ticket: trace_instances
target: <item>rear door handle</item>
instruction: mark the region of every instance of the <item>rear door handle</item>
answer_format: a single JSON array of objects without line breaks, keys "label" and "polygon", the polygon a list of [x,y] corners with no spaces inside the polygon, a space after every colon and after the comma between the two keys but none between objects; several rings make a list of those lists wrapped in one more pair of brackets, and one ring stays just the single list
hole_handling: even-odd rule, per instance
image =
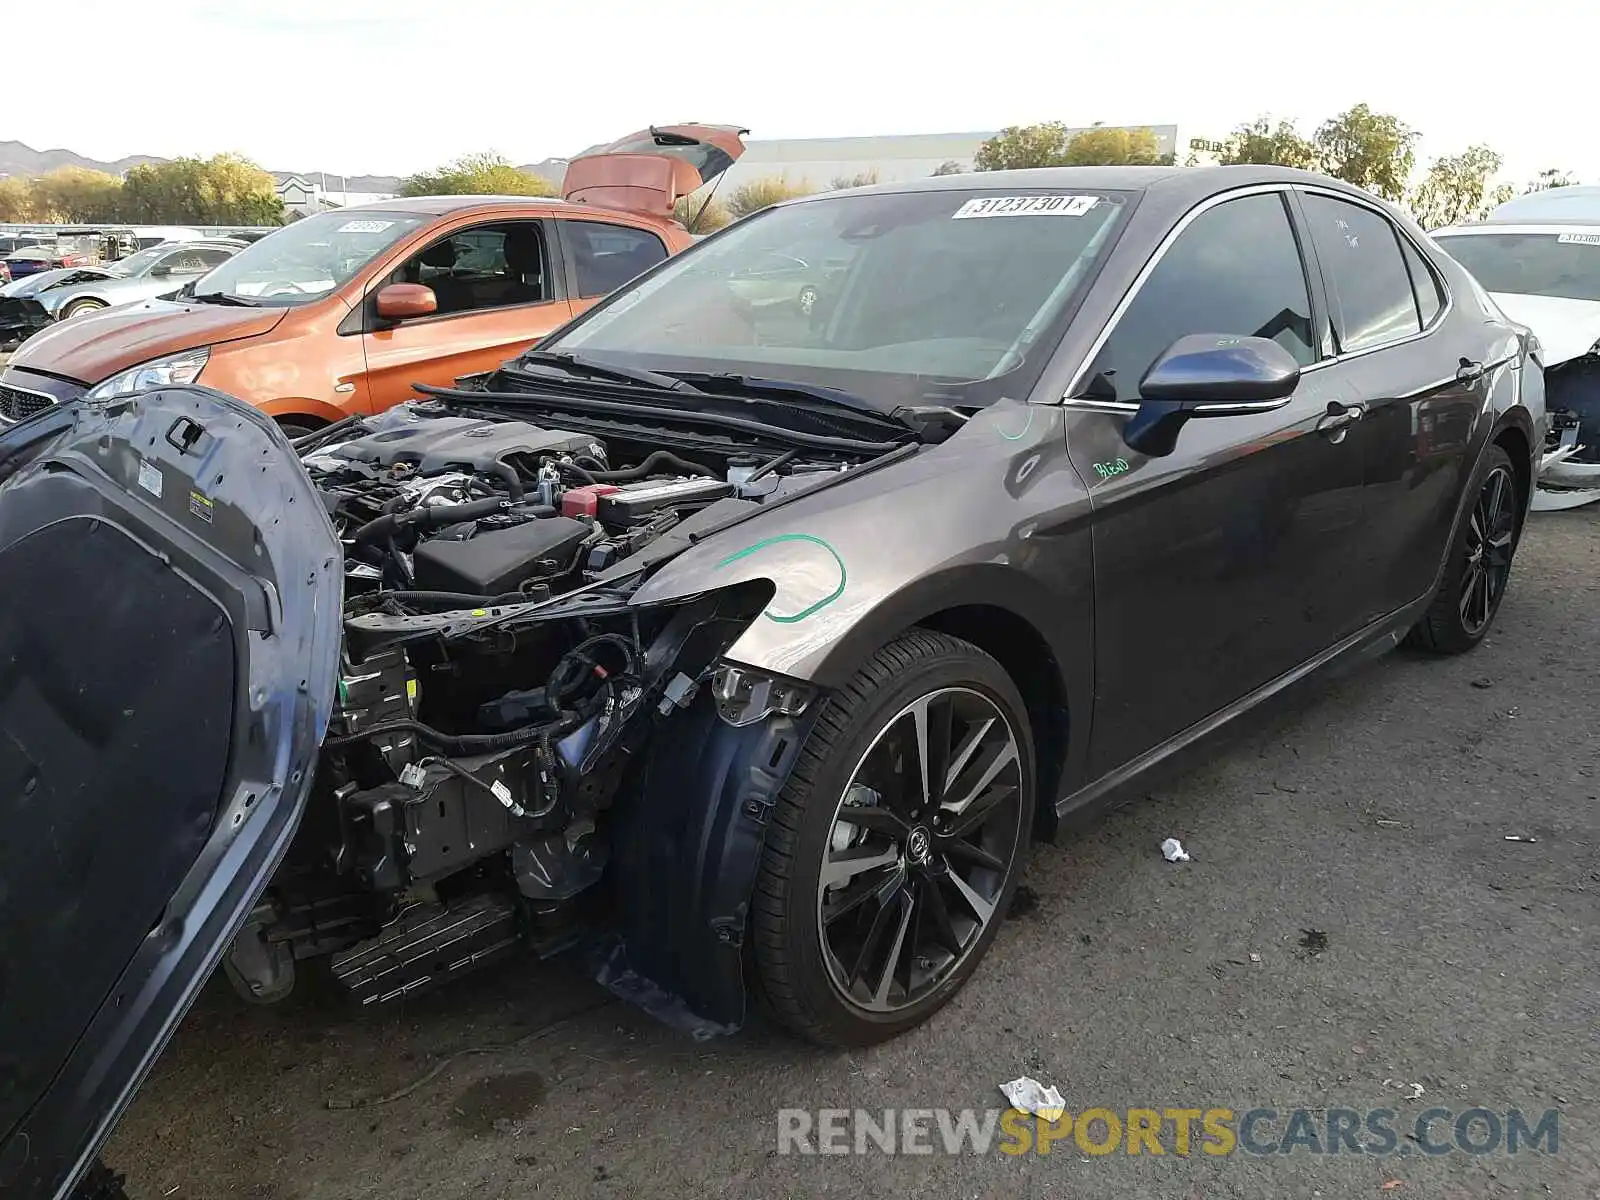
[{"label": "rear door handle", "polygon": [[1485,372],[1484,364],[1462,357],[1459,361],[1459,366],[1455,376],[1457,381],[1463,383],[1475,382],[1483,376]]},{"label": "rear door handle", "polygon": [[1336,401],[1330,401],[1326,413],[1317,423],[1317,430],[1325,433],[1341,431],[1363,418],[1364,408],[1359,404],[1346,404]]}]

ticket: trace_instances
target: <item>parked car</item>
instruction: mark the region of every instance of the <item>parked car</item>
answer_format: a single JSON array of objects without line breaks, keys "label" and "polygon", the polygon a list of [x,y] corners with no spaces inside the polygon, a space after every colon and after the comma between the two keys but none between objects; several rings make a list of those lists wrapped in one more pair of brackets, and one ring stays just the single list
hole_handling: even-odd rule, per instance
[{"label": "parked car", "polygon": [[3,261],[6,265],[10,279],[15,279],[47,270],[88,265],[88,256],[74,250],[63,250],[54,246],[37,245],[22,247],[5,255]]},{"label": "parked car", "polygon": [[0,286],[0,351],[12,351],[30,335],[48,327],[54,319],[52,314],[39,300],[40,295],[54,290],[111,277],[106,269],[97,267],[76,267],[72,268],[56,268],[28,275]]},{"label": "parked car", "polygon": [[166,244],[136,252],[105,267],[97,277],[44,289],[36,296],[51,317],[64,320],[80,317],[106,308],[174,293],[234,256],[248,244],[243,241],[214,239],[193,242]]},{"label": "parked car", "polygon": [[652,129],[573,160],[564,185],[565,199],[463,196],[404,198],[309,216],[252,244],[171,300],[156,299],[74,320],[29,341],[0,375],[0,423],[85,393],[110,394],[156,383],[202,382],[257,404],[297,436],[350,415],[375,413],[412,396],[412,383],[448,384],[458,376],[492,370],[633,276],[692,242],[671,214],[675,200],[717,176],[743,152],[742,131],[732,127],[692,125]]},{"label": "parked car", "polygon": [[[292,446],[258,407],[161,377],[106,404],[75,400],[0,433],[0,573],[53,581],[48,606],[30,589],[0,589],[0,654],[20,702],[0,707],[11,787],[0,790],[0,934],[28,971],[0,993],[0,1187],[17,1200],[54,1196],[86,1166],[214,963],[253,1001],[282,998],[305,960],[331,956],[331,976],[369,1010],[519,948],[587,947],[599,979],[682,1029],[726,1034],[745,1019],[747,975],[784,1025],[824,1044],[876,1043],[926,1020],[963,987],[994,940],[1036,834],[1316,669],[1408,638],[1428,652],[1468,652],[1488,632],[1509,580],[1545,420],[1530,343],[1409,220],[1359,188],[1281,167],[1060,169],[937,178],[806,198],[748,217],[630,283],[474,389],[431,388],[428,401],[346,420]],[[854,252],[826,326],[749,305],[734,284],[755,260],[818,230]],[[276,287],[345,273],[324,256],[260,270]],[[1449,414],[1459,434],[1418,443],[1423,410]]]},{"label": "parked car", "polygon": [[[1529,327],[1540,339],[1552,428],[1534,500],[1535,509],[1567,509],[1600,501],[1600,214],[1585,220],[1497,220],[1435,231],[1435,241],[1467,269],[1508,317]],[[1560,211],[1574,212],[1578,198],[1564,197]],[[1576,188],[1555,190],[1600,193],[1600,189]],[[1600,210],[1600,197],[1591,204]]]}]

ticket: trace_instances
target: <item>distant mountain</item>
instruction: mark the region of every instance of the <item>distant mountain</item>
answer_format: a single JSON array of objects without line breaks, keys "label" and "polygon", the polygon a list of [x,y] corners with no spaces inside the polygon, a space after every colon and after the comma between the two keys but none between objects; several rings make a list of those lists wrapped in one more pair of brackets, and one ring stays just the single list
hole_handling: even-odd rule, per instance
[{"label": "distant mountain", "polygon": [[[95,160],[66,149],[36,150],[20,141],[0,141],[0,175],[27,176],[42,174],[64,166],[82,167],[119,176],[136,165],[169,161],[155,156],[133,155],[110,162]],[[393,176],[365,175],[342,176],[330,171],[273,171],[269,172],[280,182],[293,175],[309,182],[325,182],[330,189],[361,193],[398,193],[402,178]],[[548,159],[538,163],[523,165],[520,169],[542,177],[557,185],[562,181],[566,167],[565,159]]]},{"label": "distant mountain", "polygon": [[[81,167],[120,176],[136,165],[169,161],[159,157],[144,155],[132,155],[113,161],[96,160],[65,149],[36,150],[20,141],[0,141],[0,175],[29,176],[41,174],[66,166]],[[329,171],[326,176],[329,186],[353,192],[393,193],[399,190],[399,178],[390,176],[362,175],[341,177]],[[272,171],[280,182],[293,173],[308,181],[322,181],[322,171]]]},{"label": "distant mountain", "polygon": [[37,175],[65,166],[81,167],[119,175],[139,164],[165,161],[151,156],[133,155],[111,162],[94,160],[65,149],[36,150],[18,141],[0,141],[0,174],[15,175]]}]

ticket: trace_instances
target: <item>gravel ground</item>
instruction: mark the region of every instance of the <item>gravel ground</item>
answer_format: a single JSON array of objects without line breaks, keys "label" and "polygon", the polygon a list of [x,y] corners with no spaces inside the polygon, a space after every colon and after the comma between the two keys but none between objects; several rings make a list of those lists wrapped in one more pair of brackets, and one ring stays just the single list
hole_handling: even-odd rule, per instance
[{"label": "gravel ground", "polygon": [[[157,1068],[109,1151],[138,1200],[577,1196],[1263,1197],[1600,1196],[1600,941],[1600,772],[1600,512],[1536,517],[1492,638],[1472,656],[1439,662],[1397,653],[1309,684],[1122,799],[1034,852],[1024,903],[965,992],[927,1026],[883,1048],[820,1054],[758,1023],[737,1039],[696,1045],[615,1002],[568,969],[512,963],[375,1019],[310,1000],[254,1011],[213,985]],[[1256,1137],[1281,1138],[1291,1108],[1397,1108],[1397,1155],[1086,1155],[1067,1137],[1048,1154],[807,1157],[777,1153],[778,1108],[1002,1108],[997,1083],[1025,1073],[1061,1087],[1069,1108],[1274,1108],[1283,1116]],[[1403,1135],[1426,1106],[1559,1111],[1559,1153],[1426,1156]],[[458,1058],[403,1099],[352,1111],[328,1103],[392,1092],[467,1047],[499,1048]],[[1164,836],[1180,836],[1195,860],[1169,866],[1155,850]]]}]

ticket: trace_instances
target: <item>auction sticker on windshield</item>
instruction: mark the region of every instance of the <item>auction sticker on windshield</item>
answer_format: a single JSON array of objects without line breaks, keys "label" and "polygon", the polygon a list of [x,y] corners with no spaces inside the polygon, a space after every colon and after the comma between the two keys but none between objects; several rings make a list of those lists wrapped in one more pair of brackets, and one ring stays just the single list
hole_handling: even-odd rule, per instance
[{"label": "auction sticker on windshield", "polygon": [[1558,243],[1567,244],[1600,245],[1600,234],[1586,233],[1560,233],[1557,239]]},{"label": "auction sticker on windshield", "polygon": [[975,198],[967,201],[953,214],[952,219],[967,219],[983,217],[1022,216],[1080,216],[1092,209],[1099,202],[1096,196],[1070,195],[1034,195],[1030,196],[1004,196]]},{"label": "auction sticker on windshield", "polygon": [[383,220],[354,220],[345,223],[338,228],[337,232],[342,233],[365,234],[381,233],[393,225],[393,221]]}]

